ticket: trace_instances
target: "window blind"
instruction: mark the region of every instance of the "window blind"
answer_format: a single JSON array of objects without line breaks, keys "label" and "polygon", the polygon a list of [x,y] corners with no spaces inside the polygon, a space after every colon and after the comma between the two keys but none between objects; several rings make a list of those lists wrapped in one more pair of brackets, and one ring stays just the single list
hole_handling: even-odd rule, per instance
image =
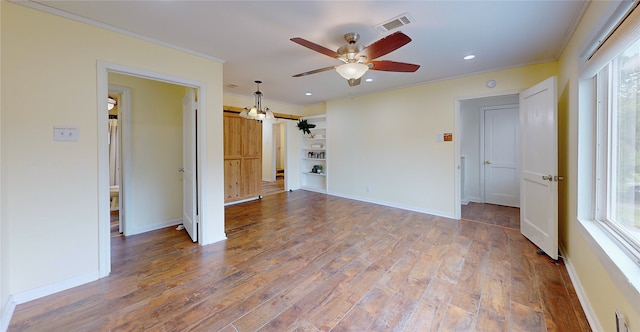
[{"label": "window blind", "polygon": [[587,79],[594,76],[606,65],[640,37],[640,10],[638,6],[640,1],[635,1],[629,12],[607,37],[606,39],[594,53],[585,63],[581,71],[580,79]]}]

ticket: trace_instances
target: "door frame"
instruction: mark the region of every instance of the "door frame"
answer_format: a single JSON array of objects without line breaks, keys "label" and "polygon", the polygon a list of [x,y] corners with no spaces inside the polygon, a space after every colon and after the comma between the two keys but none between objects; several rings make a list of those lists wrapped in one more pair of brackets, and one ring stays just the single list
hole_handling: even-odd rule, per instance
[{"label": "door frame", "polygon": [[131,179],[130,172],[130,168],[125,165],[127,160],[131,160],[130,147],[128,144],[131,136],[130,129],[131,92],[130,88],[116,85],[109,85],[108,91],[117,93],[121,97],[118,101],[118,156],[118,163],[120,168],[119,191],[119,231],[124,234],[127,234],[126,231],[127,226],[126,221],[128,217],[127,210],[128,201],[127,200],[130,196],[125,180],[128,181]]},{"label": "door frame", "polygon": [[[109,86],[108,77],[109,72],[184,86],[196,89],[199,97],[200,105],[206,105],[206,83],[175,76],[106,62],[97,61],[97,122],[98,128],[108,128],[108,111],[105,103],[108,97]],[[109,204],[109,156],[107,136],[103,134],[105,130],[98,130],[99,135],[98,140],[97,172],[98,178],[98,214],[99,260],[99,278],[108,276],[111,271],[110,209]],[[203,188],[207,178],[207,171],[204,166],[207,147],[206,136],[206,112],[200,112],[200,118],[197,124],[196,153],[198,162],[197,171],[198,204],[200,208],[198,218],[200,229],[204,229],[208,211],[202,202],[206,194]],[[203,244],[203,232],[198,233],[198,243]],[[124,160],[127,156],[125,151],[121,151]]]},{"label": "door frame", "polygon": [[[491,93],[457,97],[455,98],[454,123],[454,133],[457,133],[458,139],[454,139],[454,174],[454,219],[461,219],[462,192],[461,187],[461,167],[460,163],[461,155],[461,114],[460,116],[461,108],[461,103],[466,100],[505,96],[517,94],[525,90],[519,89],[521,90],[509,90]],[[484,201],[484,187],[482,193]],[[484,174],[481,179],[484,180]]]},{"label": "door frame", "polygon": [[[272,123],[272,178],[273,182],[277,180],[277,160],[278,154],[276,142],[276,136],[280,135],[284,136],[280,141],[282,147],[281,150],[283,155],[282,162],[284,166],[285,173],[284,175],[286,181],[286,174],[287,170],[286,167],[287,161],[286,144],[287,146],[286,137],[286,125],[283,121],[279,120]],[[275,128],[279,128],[276,132]]]},{"label": "door frame", "polygon": [[[481,161],[487,160],[485,153],[486,149],[486,137],[485,116],[487,111],[496,110],[513,109],[513,108],[517,109],[518,115],[519,116],[519,104],[508,104],[504,105],[490,106],[485,106],[481,107],[482,114],[480,117],[480,147],[479,156]],[[480,175],[480,180],[481,198],[483,203],[486,203],[486,168],[485,170],[486,165],[483,164],[483,169]],[[516,161],[517,165],[515,166],[519,168],[519,164],[520,160],[518,156]],[[516,146],[519,155],[520,146],[518,143]],[[519,188],[519,176],[517,180]],[[519,117],[518,121],[517,125],[519,126]]]}]

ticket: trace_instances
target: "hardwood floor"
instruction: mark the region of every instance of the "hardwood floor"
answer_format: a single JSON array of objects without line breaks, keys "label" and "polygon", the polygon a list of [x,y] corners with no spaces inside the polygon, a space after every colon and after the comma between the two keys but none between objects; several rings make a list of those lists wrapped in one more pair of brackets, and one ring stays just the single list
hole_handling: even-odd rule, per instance
[{"label": "hardwood floor", "polygon": [[462,205],[461,216],[464,219],[477,221],[499,226],[517,229],[520,229],[520,210],[519,208],[490,204],[486,204],[473,202],[469,202],[468,204]]},{"label": "hardwood floor", "polygon": [[590,331],[589,327],[563,264],[536,253],[536,248],[516,230],[480,222],[459,221],[299,190],[269,195],[260,200],[225,207],[227,241],[205,246],[192,244],[185,232],[172,227],[135,236],[112,238],[112,274],[106,278],[18,306],[8,331],[388,331]]},{"label": "hardwood floor", "polygon": [[284,177],[278,176],[275,181],[262,181],[262,196],[264,196],[282,192],[284,191]]}]

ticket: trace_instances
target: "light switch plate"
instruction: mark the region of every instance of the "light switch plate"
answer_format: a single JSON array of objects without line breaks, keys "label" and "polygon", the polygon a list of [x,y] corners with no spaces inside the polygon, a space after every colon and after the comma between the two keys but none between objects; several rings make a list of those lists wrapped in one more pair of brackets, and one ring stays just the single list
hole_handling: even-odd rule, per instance
[{"label": "light switch plate", "polygon": [[60,141],[77,142],[78,140],[78,128],[76,127],[62,126],[54,126],[54,138],[53,136],[54,141]]}]

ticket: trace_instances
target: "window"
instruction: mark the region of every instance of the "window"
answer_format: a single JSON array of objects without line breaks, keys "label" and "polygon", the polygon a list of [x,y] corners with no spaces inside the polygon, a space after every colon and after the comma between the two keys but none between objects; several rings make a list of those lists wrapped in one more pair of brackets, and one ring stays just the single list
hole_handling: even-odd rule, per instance
[{"label": "window", "polygon": [[633,259],[640,265],[640,37],[627,47],[601,70],[597,73],[597,141],[596,217],[610,232],[612,236]]}]

